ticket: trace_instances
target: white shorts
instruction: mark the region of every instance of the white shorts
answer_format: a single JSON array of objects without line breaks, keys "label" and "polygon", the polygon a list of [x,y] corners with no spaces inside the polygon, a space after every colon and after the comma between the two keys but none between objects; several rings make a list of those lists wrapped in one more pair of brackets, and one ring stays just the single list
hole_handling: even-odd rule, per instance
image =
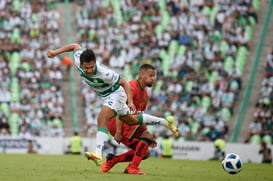
[{"label": "white shorts", "polygon": [[121,85],[116,91],[105,97],[102,97],[103,103],[104,106],[108,106],[110,108],[118,115],[125,115],[130,113],[130,110],[126,103],[127,99],[127,97],[125,91]]}]

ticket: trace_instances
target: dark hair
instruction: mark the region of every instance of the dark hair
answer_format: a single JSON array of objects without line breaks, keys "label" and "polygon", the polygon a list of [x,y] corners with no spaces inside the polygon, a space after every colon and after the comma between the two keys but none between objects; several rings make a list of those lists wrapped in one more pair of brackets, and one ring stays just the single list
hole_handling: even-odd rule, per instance
[{"label": "dark hair", "polygon": [[143,64],[142,66],[141,64],[140,70],[145,70],[150,69],[155,70],[155,67],[150,64]]},{"label": "dark hair", "polygon": [[83,51],[80,56],[80,63],[87,62],[96,61],[96,58],[94,53],[93,50],[89,49],[87,49]]}]

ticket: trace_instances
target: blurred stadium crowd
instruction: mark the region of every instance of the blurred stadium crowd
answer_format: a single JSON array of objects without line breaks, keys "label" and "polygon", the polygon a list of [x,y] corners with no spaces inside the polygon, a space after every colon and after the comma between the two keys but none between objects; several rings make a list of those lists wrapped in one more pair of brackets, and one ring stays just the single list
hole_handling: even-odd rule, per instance
[{"label": "blurred stadium crowd", "polygon": [[56,47],[60,46],[59,29],[59,13],[57,10],[57,5],[55,1],[23,0],[0,0],[0,37],[1,41],[0,48],[0,108],[1,128],[0,135],[4,135],[19,136],[27,139],[32,136],[60,136],[64,135],[62,123],[64,108],[64,100],[60,84],[63,80],[63,73],[61,69],[61,61],[58,57],[53,60],[47,58],[47,51],[48,47]]},{"label": "blurred stadium crowd", "polygon": [[[151,63],[157,67],[158,72],[156,84],[150,92],[151,97],[148,112],[158,116],[164,116],[168,114],[173,114],[177,117],[181,139],[190,140],[205,140],[212,141],[221,136],[227,134],[228,128],[227,123],[232,115],[234,106],[241,89],[241,77],[245,64],[253,29],[258,20],[256,12],[259,8],[259,1],[243,0],[232,1],[224,0],[205,1],[201,0],[169,0],[145,1],[126,0],[122,1],[78,1],[78,9],[76,13],[77,28],[81,43],[86,47],[94,49],[100,60],[105,64],[115,68],[128,80],[136,77],[138,66],[142,63]],[[94,136],[97,111],[99,111],[99,103],[94,93],[86,87],[82,87],[82,94],[85,104],[85,113],[87,121],[87,130]],[[164,132],[164,128],[150,129],[156,135],[169,134]]]},{"label": "blurred stadium crowd", "polygon": [[[188,140],[213,141],[220,136],[226,135],[229,130],[227,124],[233,114],[233,109],[241,90],[242,81],[241,79],[249,49],[254,26],[258,21],[257,13],[260,5],[260,0],[141,0],[112,0],[96,1],[75,0],[77,7],[75,14],[75,23],[80,44],[84,47],[92,48],[95,52],[99,61],[113,68],[128,80],[136,78],[139,66],[143,63],[150,63],[157,67],[157,80],[155,86],[149,90],[150,96],[150,104],[147,112],[154,115],[163,116],[174,113],[178,122],[181,139]],[[63,80],[63,72],[61,66],[61,60],[58,56],[53,60],[47,59],[46,52],[48,47],[59,47],[60,43],[58,22],[60,18],[57,9],[57,1],[53,0],[0,0],[0,36],[2,44],[0,46],[0,96],[0,102],[1,134],[22,135],[28,132],[32,135],[43,136],[63,136],[62,122],[64,114],[64,103],[60,84]],[[88,137],[96,134],[96,119],[100,106],[100,102],[93,91],[83,85],[81,91],[86,121],[85,128]],[[254,115],[262,115],[272,122],[271,109],[264,105],[270,101],[272,89],[272,53],[268,57],[267,69],[261,90],[261,97]],[[156,137],[167,133],[163,127],[150,127]],[[252,126],[263,131],[262,118],[258,120],[261,126]],[[9,129],[3,129],[3,124],[9,125]],[[272,125],[269,131],[272,138]]]},{"label": "blurred stadium crowd", "polygon": [[272,144],[273,132],[273,120],[272,107],[273,83],[273,48],[272,51],[268,53],[267,57],[263,57],[266,58],[266,62],[264,66],[265,69],[263,73],[263,79],[261,83],[261,88],[258,100],[255,106],[255,109],[253,113],[253,119],[252,123],[250,123],[247,137],[245,141],[247,143],[251,143],[258,144],[262,141],[269,145]]}]

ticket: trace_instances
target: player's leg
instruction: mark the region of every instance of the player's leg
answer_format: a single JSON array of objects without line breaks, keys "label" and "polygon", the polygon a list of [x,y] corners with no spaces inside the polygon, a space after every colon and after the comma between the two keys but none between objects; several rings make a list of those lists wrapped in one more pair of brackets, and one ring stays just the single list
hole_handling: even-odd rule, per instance
[{"label": "player's leg", "polygon": [[[140,171],[139,166],[142,160],[146,159],[148,158],[150,154],[149,147],[153,142],[153,137],[147,129],[145,129],[140,136],[139,141],[136,146],[135,153],[131,163],[126,167],[125,172],[125,173],[134,174],[145,175],[145,173]],[[139,136],[137,135],[136,135],[137,137]]]},{"label": "player's leg", "polygon": [[107,125],[109,120],[115,117],[116,114],[115,113],[110,107],[103,105],[100,112],[98,116],[97,125],[98,123],[98,130],[96,136],[96,148],[95,152],[89,153],[90,152],[85,152],[85,156],[86,156],[88,160],[90,159],[94,161],[97,166],[103,165],[102,164],[102,152],[104,145],[104,143],[108,141],[108,132]]},{"label": "player's leg", "polygon": [[118,163],[123,162],[128,162],[132,161],[135,151],[136,150],[130,150],[126,152],[119,155],[109,154],[106,156],[106,161],[102,164],[101,168],[101,172],[108,172],[112,167]]},{"label": "player's leg", "polygon": [[124,114],[126,115],[121,115],[120,114],[119,119],[129,125],[137,125],[135,124],[142,125],[142,124],[149,125],[161,125],[165,126],[172,131],[177,137],[179,133],[178,130],[178,129],[173,116],[169,116],[165,118],[157,117],[152,115],[146,114],[130,115],[132,114]]},{"label": "player's leg", "polygon": [[[88,152],[85,153],[85,156],[89,159],[93,160],[97,166],[101,166],[103,162],[102,161],[102,152],[104,145],[108,140],[108,131],[107,127],[108,125],[108,121],[115,117],[118,114],[129,114],[130,110],[126,104],[126,95],[123,91],[119,90],[107,96],[102,98],[103,101],[103,105],[100,112],[98,116],[97,122],[98,126],[98,131],[96,137],[96,148],[95,152],[90,153]],[[126,105],[125,107],[123,106]]]},{"label": "player's leg", "polygon": [[129,125],[143,125],[141,124],[150,125],[161,125],[165,126],[172,131],[175,135],[176,136],[178,136],[178,129],[173,116],[169,116],[165,118],[162,118],[154,116],[147,114],[141,114],[135,115],[129,114],[130,110],[126,103],[127,98],[125,93],[123,89],[120,89],[111,95],[111,98],[119,103],[119,104],[116,110],[120,120]]},{"label": "player's leg", "polygon": [[[107,172],[116,164],[120,162],[128,162],[132,161],[135,154],[135,152],[138,142],[139,144],[139,139],[145,130],[147,130],[148,129],[144,126],[128,126],[127,124],[123,124],[123,128],[122,135],[123,139],[121,141],[123,144],[132,149],[124,153],[117,155],[109,154],[108,153],[106,162],[104,162],[101,168],[101,172]],[[109,123],[108,128],[113,137],[114,136],[116,131],[114,121],[111,120]]]},{"label": "player's leg", "polygon": [[130,165],[132,164],[131,162],[127,168],[126,166],[126,173],[135,174],[136,174],[136,170],[139,170],[138,166],[143,158],[144,159],[145,159],[149,157],[150,153],[147,145],[147,149],[146,147],[146,143],[138,140],[135,143],[136,147],[135,150],[130,150],[126,152],[115,156],[114,154],[108,154],[106,158],[106,160],[101,167],[101,172],[108,172],[112,167],[118,163],[125,162],[129,162],[133,161],[134,165]]}]

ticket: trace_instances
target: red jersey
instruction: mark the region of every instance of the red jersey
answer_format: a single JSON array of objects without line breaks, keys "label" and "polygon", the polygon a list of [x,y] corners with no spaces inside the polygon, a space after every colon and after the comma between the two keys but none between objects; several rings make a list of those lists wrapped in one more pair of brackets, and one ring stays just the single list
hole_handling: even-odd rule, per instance
[{"label": "red jersey", "polygon": [[131,80],[129,83],[132,89],[132,94],[133,102],[136,107],[137,112],[141,112],[145,111],[147,106],[148,100],[148,95],[146,89],[141,89],[138,83],[139,82],[135,80]]},{"label": "red jersey", "polygon": [[[145,111],[148,103],[148,94],[146,90],[147,89],[141,89],[137,80],[131,80],[129,83],[132,89],[132,94],[133,102],[136,108],[136,111],[139,113]],[[137,137],[141,135],[142,134],[135,134],[136,130],[140,127],[142,132],[146,129],[146,126],[142,125],[136,125],[130,126],[125,123],[123,123],[122,126],[122,133],[123,139],[121,142],[126,145],[128,146],[132,144],[132,143],[137,140],[131,138],[135,137],[133,136]],[[108,129],[111,135],[114,136],[116,131],[116,118],[114,118],[110,120],[108,124]]]}]

